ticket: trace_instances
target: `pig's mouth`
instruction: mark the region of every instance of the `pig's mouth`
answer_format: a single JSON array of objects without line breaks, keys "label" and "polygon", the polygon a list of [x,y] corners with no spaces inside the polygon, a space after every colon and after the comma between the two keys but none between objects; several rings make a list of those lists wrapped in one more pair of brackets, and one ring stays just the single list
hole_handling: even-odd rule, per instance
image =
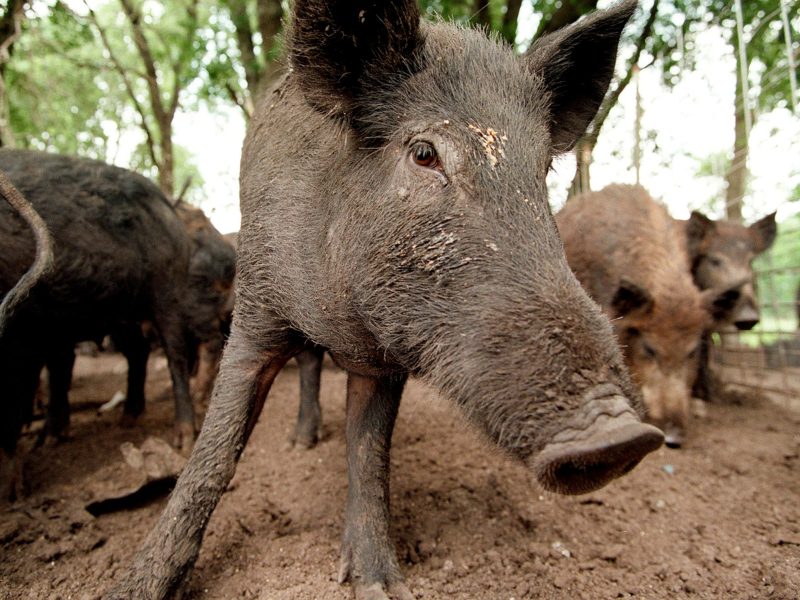
[{"label": "pig's mouth", "polygon": [[588,426],[578,430],[574,429],[564,432],[551,442],[534,458],[532,466],[539,482],[547,490],[564,494],[582,494],[601,488],[612,480],[629,472],[641,461],[644,456],[660,447],[664,440],[664,434],[655,427],[641,422],[630,407],[626,399],[619,394],[597,400],[591,411],[593,418]]}]

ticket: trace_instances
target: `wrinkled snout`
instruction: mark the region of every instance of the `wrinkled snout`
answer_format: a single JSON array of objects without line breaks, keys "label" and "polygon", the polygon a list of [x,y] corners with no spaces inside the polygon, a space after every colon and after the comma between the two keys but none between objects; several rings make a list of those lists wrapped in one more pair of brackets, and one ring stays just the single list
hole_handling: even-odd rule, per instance
[{"label": "wrinkled snout", "polygon": [[664,434],[655,427],[641,422],[626,398],[618,392],[598,399],[592,399],[585,414],[569,428],[558,434],[533,460],[532,466],[540,484],[548,490],[564,494],[583,494],[601,488],[612,480],[629,472],[641,461],[644,456],[660,447],[664,440]]},{"label": "wrinkled snout", "polygon": [[752,329],[759,321],[759,315],[758,311],[752,303],[744,303],[737,312],[734,319],[734,324],[737,329],[743,331]]},{"label": "wrinkled snout", "polygon": [[676,424],[670,423],[664,426],[665,444],[668,448],[676,449],[681,448],[684,442],[685,432],[684,428]]}]

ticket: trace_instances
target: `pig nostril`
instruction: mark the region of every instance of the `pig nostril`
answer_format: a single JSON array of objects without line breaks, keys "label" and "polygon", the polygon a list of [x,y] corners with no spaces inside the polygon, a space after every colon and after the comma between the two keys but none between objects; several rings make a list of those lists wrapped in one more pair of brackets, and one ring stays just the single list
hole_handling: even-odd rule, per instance
[{"label": "pig nostril", "polygon": [[683,442],[684,436],[682,428],[674,426],[668,426],[665,430],[665,444],[668,448],[675,449],[681,448]]},{"label": "pig nostril", "polygon": [[738,330],[743,331],[751,330],[756,325],[759,323],[759,320],[756,319],[752,320],[745,320],[735,321],[734,325]]},{"label": "pig nostril", "polygon": [[572,462],[568,462],[560,465],[554,470],[553,474],[554,478],[558,481],[567,489],[573,490],[583,488],[586,482],[608,479],[608,474],[614,469],[614,465],[610,463],[580,464]]},{"label": "pig nostril", "polygon": [[599,430],[596,438],[558,445],[542,452],[539,457],[539,480],[548,490],[567,494],[581,494],[600,488],[610,481],[631,471],[646,454],[658,448],[663,441],[663,433],[654,427],[638,423],[631,423],[612,430]]}]

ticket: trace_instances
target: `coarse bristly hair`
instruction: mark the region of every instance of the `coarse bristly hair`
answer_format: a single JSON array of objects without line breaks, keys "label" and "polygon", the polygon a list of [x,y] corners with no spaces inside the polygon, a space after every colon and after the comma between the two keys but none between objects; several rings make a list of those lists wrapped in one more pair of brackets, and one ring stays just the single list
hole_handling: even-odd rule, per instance
[{"label": "coarse bristly hair", "polygon": [[531,466],[540,483],[568,494],[592,490],[627,471],[662,442],[660,432],[637,421],[640,399],[630,382],[609,322],[570,272],[547,199],[545,177],[554,154],[572,147],[597,109],[610,80],[621,30],[637,4],[630,0],[577,23],[523,57],[479,33],[443,23],[420,24],[417,1],[297,0],[288,40],[290,72],[262,98],[249,126],[242,157],[237,301],[231,333],[203,433],[159,523],[114,597],[148,596],[175,591],[196,558],[203,529],[232,476],[237,459],[278,369],[310,344],[326,349],[349,374],[347,429],[352,503],[348,501],[341,575],[377,597],[402,583],[388,534],[388,453],[397,404],[407,374],[419,375],[451,397],[496,444]]},{"label": "coarse bristly hair", "polygon": [[[611,77],[618,36],[636,3],[626,1],[613,12],[587,19],[520,58],[507,46],[474,30],[439,22],[420,25],[415,2],[401,9],[391,2],[356,11],[349,2],[297,2],[296,18],[288,35],[291,72],[278,92],[287,114],[301,114],[302,126],[292,125],[294,148],[278,135],[256,147],[252,134],[243,159],[243,212],[240,303],[263,306],[266,297],[284,332],[292,332],[359,363],[370,360],[371,347],[386,362],[425,377],[456,399],[493,439],[523,459],[536,451],[560,426],[554,414],[580,411],[584,391],[611,376],[638,409],[638,395],[629,383],[607,321],[587,297],[567,268],[547,201],[544,179],[553,154],[571,147],[596,110]],[[443,139],[442,157],[450,163],[445,187],[429,181],[420,187],[395,168],[407,141],[421,137]],[[317,161],[319,176],[295,170],[308,161]],[[267,110],[252,124],[256,132],[275,111]],[[276,169],[275,156],[297,156]],[[265,251],[269,257],[271,277],[264,278]],[[281,214],[279,231],[271,225],[277,210]],[[290,182],[264,188],[263,181]],[[342,310],[333,321],[330,312]]]}]

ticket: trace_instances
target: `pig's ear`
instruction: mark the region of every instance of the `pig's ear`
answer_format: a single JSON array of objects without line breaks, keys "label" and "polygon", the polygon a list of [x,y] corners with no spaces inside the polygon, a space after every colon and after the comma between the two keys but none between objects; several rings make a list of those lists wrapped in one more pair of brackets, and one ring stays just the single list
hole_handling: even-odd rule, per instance
[{"label": "pig's ear", "polygon": [[748,228],[753,239],[753,249],[756,254],[762,253],[772,245],[777,235],[777,227],[775,219],[776,213],[774,212],[754,223]]},{"label": "pig's ear", "polygon": [[692,211],[690,217],[686,223],[685,228],[689,253],[693,260],[697,257],[699,247],[706,238],[712,234],[716,229],[716,223],[698,211]]},{"label": "pig's ear", "polygon": [[644,315],[651,311],[653,307],[653,300],[651,295],[643,288],[637,284],[625,278],[621,278],[617,291],[616,291],[611,304],[613,310],[616,317],[623,317],[634,314],[640,315]]},{"label": "pig's ear", "polygon": [[291,66],[309,103],[323,111],[347,115],[351,109],[353,101],[369,83],[402,73],[408,73],[420,40],[420,15],[416,0],[389,1],[319,0],[296,0],[294,4],[294,17],[288,37]]},{"label": "pig's ear", "polygon": [[712,289],[705,290],[701,293],[703,301],[713,320],[717,322],[728,322],[732,317],[741,294],[738,286],[726,290]]},{"label": "pig's ear", "polygon": [[622,31],[637,5],[637,0],[624,0],[606,11],[598,11],[571,25],[542,38],[535,43],[528,52],[527,59],[532,70],[543,78],[546,89],[550,97],[550,131],[554,152],[563,152],[572,148],[594,117],[605,95],[614,72],[618,43]]}]

